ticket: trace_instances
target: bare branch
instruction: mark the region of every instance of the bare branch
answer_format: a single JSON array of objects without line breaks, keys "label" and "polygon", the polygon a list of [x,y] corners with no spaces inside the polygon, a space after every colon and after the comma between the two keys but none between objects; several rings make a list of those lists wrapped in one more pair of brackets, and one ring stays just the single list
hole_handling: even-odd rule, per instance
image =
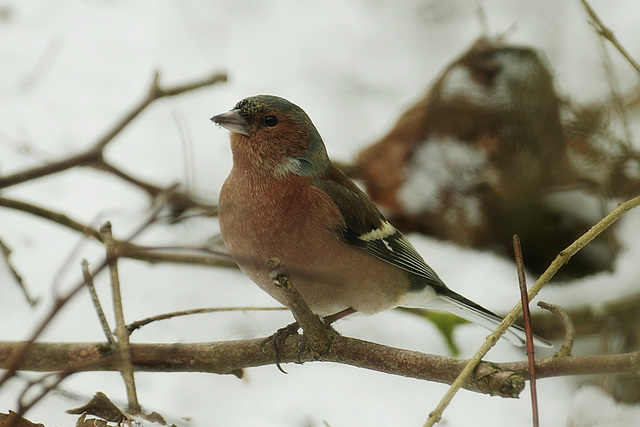
[{"label": "bare branch", "polygon": [[571,354],[575,337],[575,329],[572,320],[565,310],[561,306],[545,303],[547,302],[539,301],[538,306],[544,309],[552,312],[555,316],[559,318],[563,325],[565,330],[565,335],[561,349],[554,355],[557,357],[571,356]]},{"label": "bare branch", "polygon": [[22,277],[14,267],[10,260],[11,249],[0,239],[0,254],[4,258],[5,262],[11,273],[11,274],[18,285],[21,289],[27,301],[31,306],[35,306],[39,300],[32,298],[27,289],[24,282]]},{"label": "bare branch", "polygon": [[[429,355],[336,335],[329,349],[321,354],[305,346],[302,335],[293,335],[284,342],[279,355],[281,363],[292,363],[309,362],[314,360],[341,363],[387,373],[442,383],[451,383],[464,366],[466,361],[448,357]],[[264,338],[249,340],[186,344],[131,344],[131,359],[135,370],[153,372],[199,372],[236,375],[245,368],[276,364],[276,358],[273,353],[264,351]],[[20,369],[39,371],[119,371],[118,355],[110,351],[106,343],[37,343],[32,344],[21,360]],[[517,397],[524,387],[523,375],[500,370],[499,365],[483,362],[463,387],[473,391],[506,397]],[[4,368],[15,351],[23,346],[23,342],[0,342],[0,367]]]},{"label": "bare branch", "polygon": [[221,312],[240,311],[244,312],[249,311],[283,311],[289,309],[286,307],[245,307],[226,307],[206,308],[185,310],[161,314],[136,321],[125,326],[129,334],[140,328],[156,321],[167,320],[176,317],[198,314]]},{"label": "bare branch", "polygon": [[32,204],[11,199],[0,197],[0,206],[32,214],[38,217],[46,219],[81,233],[101,242],[101,237],[98,231],[90,227],[84,225],[76,221],[61,213],[52,211]]},{"label": "bare branch", "polygon": [[[114,239],[117,249],[118,256],[154,263],[166,262],[238,268],[236,264],[228,254],[209,250],[205,248],[183,248],[177,247],[173,248],[165,247],[165,248],[142,246],[127,242]],[[0,206],[25,212],[56,223],[81,233],[102,243],[102,237],[99,231],[89,226],[83,224],[71,218],[64,214],[24,202],[0,197]],[[195,251],[208,253],[211,255],[192,254],[166,253],[170,250],[177,251]]]},{"label": "bare branch", "polygon": [[[376,371],[413,378],[451,384],[469,361],[400,349],[338,335],[334,340],[329,350],[321,355],[301,347],[301,336],[295,335],[286,340],[281,350],[280,358],[282,363],[310,362],[314,360],[346,364]],[[157,372],[195,372],[225,374],[235,374],[245,368],[276,364],[274,354],[264,353],[264,338],[248,340],[181,344],[131,344],[131,360],[136,371]],[[118,356],[110,351],[107,343],[49,343],[37,342],[30,345],[20,362],[19,369],[33,371],[119,371]],[[636,372],[640,370],[640,352],[613,355],[573,357],[553,357],[537,360],[536,365],[537,378],[547,378],[561,376]],[[524,361],[500,363],[481,362],[461,387],[471,391],[505,397],[517,397],[524,387],[524,380],[528,378],[528,363]],[[0,368],[4,369],[9,366],[14,355],[24,347],[25,342],[0,342]]]},{"label": "bare branch", "polygon": [[146,182],[127,174],[104,160],[86,165],[111,174],[143,190],[152,198],[156,197],[165,191],[167,199],[167,204],[172,207],[174,217],[177,217],[186,210],[194,208],[198,209],[202,216],[217,216],[218,212],[217,206],[194,200],[194,198],[188,194],[175,188],[168,189]]},{"label": "bare branch", "polygon": [[106,259],[108,263],[112,293],[113,306],[116,323],[116,327],[115,334],[118,340],[116,348],[118,352],[120,360],[120,372],[124,381],[128,398],[129,410],[133,413],[141,413],[141,408],[137,396],[134,374],[131,358],[131,354],[129,336],[127,332],[124,317],[117,261],[117,256],[115,252],[115,245],[112,234],[112,227],[109,221],[100,228],[106,251]]},{"label": "bare branch", "polygon": [[[621,204],[607,216],[601,220],[559,254],[547,269],[539,278],[528,293],[529,301],[533,299],[563,265],[568,262],[571,257],[626,213],[640,204],[640,195]],[[480,361],[506,330],[522,312],[522,304],[518,303],[505,317],[495,331],[488,336],[486,340],[457,378],[430,416],[425,426],[432,426],[440,420],[440,415],[448,405],[455,394],[455,390],[461,387]]]},{"label": "bare branch", "polygon": [[159,99],[176,95],[222,82],[226,82],[228,76],[224,73],[215,73],[205,78],[189,83],[163,89],[159,84],[159,75],[157,71],[144,99],[127,113],[104,135],[96,141],[90,149],[82,153],[45,165],[13,174],[0,179],[0,188],[4,188],[60,172],[78,166],[87,166],[106,165],[103,158],[103,150],[122,130],[153,102]]},{"label": "bare branch", "polygon": [[580,0],[592,21],[592,24],[598,33],[612,44],[638,73],[640,73],[640,66],[620,43],[615,36],[612,30],[605,26],[605,25],[586,0]]},{"label": "bare branch", "polygon": [[[29,338],[12,354],[3,374],[0,378],[0,387],[9,379],[15,375],[17,368],[20,364],[23,358],[35,341],[43,332],[53,319],[60,311],[85,285],[84,279],[65,294],[56,298],[53,306],[36,327]],[[139,234],[154,221],[158,212],[163,206],[158,206],[150,215],[148,219],[143,223],[131,234],[130,239],[134,238]],[[98,266],[94,272],[94,276],[101,272],[108,264],[108,258]],[[118,257],[118,250],[116,249],[113,255]]]},{"label": "bare branch", "polygon": [[84,281],[90,294],[93,305],[104,333],[112,349],[116,349],[117,344],[109,326],[94,286],[93,277],[90,272],[88,262],[86,259],[82,259],[81,265]]},{"label": "bare branch", "polygon": [[517,235],[513,235],[513,243],[518,276],[519,287],[521,296],[521,302],[523,309],[524,326],[526,334],[526,344],[530,383],[532,405],[533,427],[539,427],[539,417],[536,382],[533,337],[531,322],[531,317],[529,309],[529,302],[527,293],[526,276],[522,251],[520,241]]}]

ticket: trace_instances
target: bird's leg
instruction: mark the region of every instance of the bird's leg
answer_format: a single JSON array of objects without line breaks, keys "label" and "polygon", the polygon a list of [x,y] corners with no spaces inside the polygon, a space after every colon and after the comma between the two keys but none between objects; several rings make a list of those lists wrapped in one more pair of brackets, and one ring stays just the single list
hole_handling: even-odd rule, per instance
[{"label": "bird's leg", "polygon": [[[326,327],[332,328],[330,325],[336,321],[356,312],[356,310],[350,307],[339,312],[322,318],[322,321]],[[300,339],[298,345],[298,363],[302,364],[301,357],[302,352],[304,351],[307,345],[307,337],[303,329],[303,333]],[[298,324],[296,322],[278,331],[281,332],[288,333],[290,328],[296,328],[293,332],[297,332]]]},{"label": "bird's leg", "polygon": [[[339,320],[349,315],[354,313],[358,311],[350,307],[337,313],[321,318],[324,325],[332,330],[331,324],[338,320]],[[301,353],[306,348],[307,340],[307,336],[303,333],[300,339],[298,346],[298,362],[301,363]]]},{"label": "bird's leg", "polygon": [[[280,354],[282,346],[287,338],[291,336],[296,335],[300,327],[298,322],[294,322],[284,327],[279,329],[272,335],[266,338],[263,343],[263,350],[266,345],[271,345],[275,355],[276,365],[281,372],[287,374],[280,364]],[[356,310],[350,307],[337,313],[322,318],[325,325],[329,326],[336,321],[356,312]],[[301,353],[305,347],[305,338],[303,333],[298,346],[298,363],[302,363],[301,358]]]},{"label": "bird's leg", "polygon": [[326,325],[330,325],[336,321],[356,312],[357,310],[354,309],[350,307],[348,308],[343,310],[337,313],[327,316],[324,317],[323,320]]}]

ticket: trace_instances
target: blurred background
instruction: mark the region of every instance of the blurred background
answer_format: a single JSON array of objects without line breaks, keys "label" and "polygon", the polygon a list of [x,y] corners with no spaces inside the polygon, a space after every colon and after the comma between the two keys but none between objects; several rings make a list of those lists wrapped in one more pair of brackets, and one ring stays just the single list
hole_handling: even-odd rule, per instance
[{"label": "blurred background", "polygon": [[[389,217],[401,225],[421,254],[451,288],[497,313],[506,313],[518,300],[517,277],[509,246],[513,232],[521,234],[530,285],[561,249],[622,201],[639,194],[638,130],[639,73],[596,32],[581,1],[558,1],[369,0],[313,2],[285,1],[82,1],[0,0],[0,178],[87,151],[145,96],[157,70],[162,86],[185,84],[219,71],[227,73],[228,81],[153,103],[107,145],[104,158],[125,174],[164,188],[176,183],[196,201],[213,206],[232,163],[227,134],[207,119],[252,94],[273,94],[287,98],[307,111],[325,140],[329,154],[362,184]],[[422,425],[447,387],[334,364],[285,365],[286,377],[273,366],[248,369],[244,378],[201,374],[136,373],[139,399],[146,412],[157,411],[177,426],[293,426]],[[574,259],[538,298],[564,307],[573,315],[580,336],[573,355],[618,353],[638,350],[640,213],[633,212]],[[12,253],[0,262],[0,340],[24,340],[53,305],[55,297],[81,281],[79,262],[84,257],[97,266],[104,248],[76,232],[17,210],[0,207],[0,240]],[[127,322],[166,312],[201,307],[278,305],[235,269],[163,263],[155,265],[125,259],[119,263]],[[56,174],[0,189],[0,197],[27,202],[61,213],[95,228],[111,220],[116,238],[124,238],[147,218],[152,199],[138,186],[92,167],[78,167]],[[640,384],[637,375],[547,378],[538,382],[541,420],[544,426],[628,426],[640,424]],[[184,317],[150,325],[132,335],[132,342],[192,342],[265,337],[292,320],[288,312],[237,312]],[[369,317],[355,316],[335,325],[342,334],[427,353],[451,355],[452,349],[435,324],[396,310]],[[74,425],[77,417],[63,411],[82,405],[98,390],[125,406],[125,389],[118,373],[84,373],[71,376],[26,415],[45,425]],[[444,415],[442,425],[527,425],[531,419],[528,387],[517,401],[460,391]],[[182,213],[190,218],[155,223],[135,240],[139,244],[165,246],[210,246],[218,232],[215,218]],[[105,340],[86,291],[75,297],[45,330],[42,341],[98,341]],[[637,1],[591,1],[591,6],[633,58],[640,58]],[[452,337],[461,357],[471,356],[487,334],[474,324],[457,327]],[[0,389],[0,413],[16,408],[18,396],[34,374],[22,373]],[[563,330],[558,322],[536,308],[533,313],[538,332],[559,346]],[[524,360],[524,351],[501,342],[485,358],[494,361]],[[100,275],[95,282],[107,313],[111,313],[108,280]],[[20,274],[35,305],[29,304],[10,267]],[[552,350],[539,350],[538,357],[552,356]]]}]

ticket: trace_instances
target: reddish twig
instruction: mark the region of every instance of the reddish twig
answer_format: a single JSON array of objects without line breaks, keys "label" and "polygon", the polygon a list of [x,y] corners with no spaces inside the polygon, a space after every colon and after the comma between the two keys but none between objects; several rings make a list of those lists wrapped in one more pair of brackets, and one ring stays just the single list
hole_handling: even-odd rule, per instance
[{"label": "reddish twig", "polygon": [[529,371],[532,406],[533,426],[539,427],[539,417],[537,395],[533,338],[526,281],[526,275],[525,271],[522,251],[520,241],[518,235],[513,235],[513,244],[518,276],[519,287],[520,291],[524,322],[524,327],[526,335],[526,343]]}]

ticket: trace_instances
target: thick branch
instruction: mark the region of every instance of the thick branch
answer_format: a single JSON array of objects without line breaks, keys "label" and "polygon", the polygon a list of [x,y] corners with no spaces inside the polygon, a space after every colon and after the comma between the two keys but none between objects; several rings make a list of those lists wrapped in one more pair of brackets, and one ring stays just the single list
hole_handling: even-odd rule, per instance
[{"label": "thick branch", "polygon": [[[320,355],[316,352],[304,350],[300,343],[301,335],[293,335],[287,339],[279,349],[279,359],[281,363],[297,363],[315,360],[346,364],[387,373],[442,383],[451,383],[465,364],[464,360],[432,355],[390,347],[346,337],[338,336],[333,340],[329,350]],[[135,370],[155,372],[198,372],[224,374],[236,374],[244,368],[276,364],[276,358],[270,347],[264,345],[264,339],[186,344],[131,344],[131,358]],[[19,369],[37,371],[119,371],[119,359],[106,343],[33,343],[22,358]],[[483,361],[464,387],[473,391],[506,397],[517,397],[524,387],[524,378],[519,374],[502,371],[494,364]],[[20,342],[0,342],[0,368],[4,368],[13,356],[25,343]]]},{"label": "thick branch", "polygon": [[[295,335],[286,340],[280,350],[280,363],[308,362],[314,359],[327,362],[341,363],[391,374],[444,383],[452,383],[468,361],[452,358],[426,354],[391,347],[341,336],[336,337],[328,351],[320,355],[303,351],[299,353],[301,336]],[[263,338],[250,340],[185,344],[131,344],[132,362],[136,371],[165,372],[196,372],[226,374],[236,374],[244,368],[275,364],[275,355],[265,349]],[[21,361],[19,369],[34,371],[117,371],[119,367],[118,357],[106,343],[33,343]],[[552,357],[536,361],[536,371],[539,379],[558,376],[637,372],[640,368],[640,352],[615,355],[574,357]],[[468,390],[507,397],[517,397],[524,387],[524,379],[528,378],[528,364],[524,361],[503,363],[481,362],[464,386]],[[12,355],[23,346],[23,342],[0,342],[0,368],[5,368]]]}]

